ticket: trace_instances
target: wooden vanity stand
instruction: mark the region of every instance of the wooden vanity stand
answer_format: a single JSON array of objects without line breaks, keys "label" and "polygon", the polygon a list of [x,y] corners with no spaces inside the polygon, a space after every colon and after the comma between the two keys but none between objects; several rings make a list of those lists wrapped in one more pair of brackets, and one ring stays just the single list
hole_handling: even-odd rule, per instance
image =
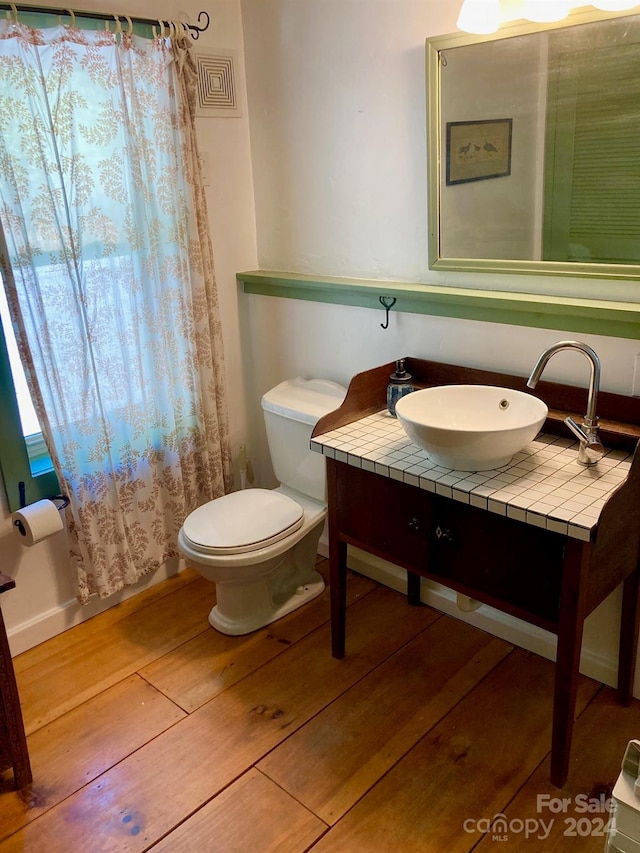
[{"label": "wooden vanity stand", "polygon": [[[588,542],[492,512],[333,458],[327,458],[332,648],[334,658],[345,657],[347,545],[353,545],[406,569],[409,604],[420,604],[420,577],[429,579],[558,635],[551,752],[551,782],[562,788],[568,775],[584,620],[620,583],[624,584],[619,648],[618,699],[628,705],[632,697],[638,635],[640,516],[640,399],[601,391],[598,402],[601,436],[605,449],[621,449],[634,454],[626,480],[607,498]],[[354,376],[342,407],[320,419],[311,441],[322,444],[322,435],[385,409],[387,386],[394,362]],[[527,391],[525,378],[407,357],[406,364],[417,388],[446,384],[487,384]],[[562,419],[569,414],[581,421],[586,405],[587,389],[540,381],[534,393],[549,406],[549,415],[542,432],[572,438]]]}]

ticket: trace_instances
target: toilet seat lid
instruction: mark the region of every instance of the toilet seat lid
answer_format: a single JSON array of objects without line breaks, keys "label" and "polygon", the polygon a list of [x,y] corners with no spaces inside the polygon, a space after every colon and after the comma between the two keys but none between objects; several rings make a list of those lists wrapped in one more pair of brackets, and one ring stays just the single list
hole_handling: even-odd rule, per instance
[{"label": "toilet seat lid", "polygon": [[279,492],[262,489],[248,489],[226,495],[202,505],[189,515],[183,524],[183,533],[196,548],[210,553],[233,554],[253,551],[268,546],[285,538],[302,526],[304,513],[303,508],[293,499]]}]

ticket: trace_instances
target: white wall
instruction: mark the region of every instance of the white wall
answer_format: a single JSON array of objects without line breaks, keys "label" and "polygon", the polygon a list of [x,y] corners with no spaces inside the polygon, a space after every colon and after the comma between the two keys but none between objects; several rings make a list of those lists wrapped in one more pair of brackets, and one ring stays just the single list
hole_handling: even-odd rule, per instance
[{"label": "white wall", "polygon": [[[260,268],[266,269],[526,290],[527,277],[441,273],[427,270],[424,38],[453,31],[460,0],[242,0]],[[322,376],[346,383],[355,373],[405,355],[528,374],[540,352],[548,345],[575,334],[392,312],[389,330],[381,330],[382,311],[257,296],[241,296],[245,355],[251,362],[254,391],[251,423],[259,424],[258,396],[274,383],[292,375]],[[614,595],[588,621],[585,643],[591,672],[610,679],[613,673],[619,602]],[[640,342],[580,334],[602,357],[602,388],[625,393],[631,392],[634,359]],[[551,361],[544,378],[587,386],[588,372],[584,358],[565,352]],[[615,283],[535,279],[537,285],[602,296],[616,289]],[[270,477],[268,462],[263,455],[262,477]],[[264,447],[257,431],[253,447]]]},{"label": "white wall", "polygon": [[[236,118],[198,118],[197,123],[199,146],[207,165],[207,195],[225,346],[228,399],[234,457],[246,434],[245,377],[242,368],[242,350],[235,274],[237,270],[256,267],[255,226],[247,112],[244,81],[242,29],[239,0],[211,0],[207,3],[183,0],[178,8],[172,0],[120,0],[108,7],[110,11],[145,17],[174,17],[178,14],[196,24],[200,11],[205,7],[211,17],[210,26],[195,43],[195,49],[204,53],[230,48],[238,51],[237,81],[243,116]],[[0,548],[3,554],[2,571],[16,579],[16,588],[2,595],[0,603],[14,654],[51,636],[148,585],[162,579],[172,569],[164,568],[143,579],[139,585],[102,601],[96,599],[85,608],[76,603],[72,571],[67,555],[64,532],[31,548],[23,547],[13,532],[3,493],[0,511]],[[104,11],[103,0],[83,0],[82,9]]]}]

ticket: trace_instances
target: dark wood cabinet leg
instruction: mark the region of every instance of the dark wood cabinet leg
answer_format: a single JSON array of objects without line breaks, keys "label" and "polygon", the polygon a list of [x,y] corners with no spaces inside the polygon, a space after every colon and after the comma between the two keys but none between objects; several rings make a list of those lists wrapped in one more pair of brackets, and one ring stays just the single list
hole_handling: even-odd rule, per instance
[{"label": "dark wood cabinet leg", "polygon": [[15,785],[16,789],[21,789],[32,783],[32,775],[17,685],[3,618],[0,610],[0,742],[0,755],[5,754],[8,758],[12,766]]},{"label": "dark wood cabinet leg", "polygon": [[421,576],[415,572],[407,571],[407,595],[408,603],[413,606],[421,606]]},{"label": "dark wood cabinet leg", "polygon": [[573,540],[568,540],[564,559],[555,676],[550,780],[556,787],[563,787],[568,775],[574,720],[585,612],[585,589],[584,576],[588,563],[587,551],[590,545]]},{"label": "dark wood cabinet leg", "polygon": [[332,656],[341,660],[345,654],[346,616],[346,557],[347,547],[345,542],[335,541],[330,547],[330,591],[331,615]]},{"label": "dark wood cabinet leg", "polygon": [[334,658],[340,659],[344,658],[345,652],[346,617],[347,551],[347,546],[345,542],[340,540],[337,513],[337,484],[338,472],[336,463],[332,460],[327,459],[328,519],[330,576],[331,634],[332,642],[332,654]]},{"label": "dark wood cabinet leg", "polygon": [[582,635],[582,626],[580,626],[579,635],[580,645],[576,644],[578,633],[562,642],[559,637],[555,678],[550,778],[553,785],[562,788],[567,779],[568,775],[576,700],[578,673]]},{"label": "dark wood cabinet leg", "polygon": [[640,591],[640,568],[638,568],[624,580],[623,586],[619,654],[618,685],[618,700],[625,705],[629,705],[633,697],[633,691],[639,630],[639,617],[638,598]]}]

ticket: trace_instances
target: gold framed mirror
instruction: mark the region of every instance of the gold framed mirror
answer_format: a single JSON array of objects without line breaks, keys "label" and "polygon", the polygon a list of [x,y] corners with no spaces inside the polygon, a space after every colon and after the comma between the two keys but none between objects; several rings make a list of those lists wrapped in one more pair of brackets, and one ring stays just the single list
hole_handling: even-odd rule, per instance
[{"label": "gold framed mirror", "polygon": [[426,40],[429,231],[429,268],[439,270],[516,273],[640,280],[640,15],[600,13],[582,10],[554,25],[512,24],[487,37],[458,33]]}]

